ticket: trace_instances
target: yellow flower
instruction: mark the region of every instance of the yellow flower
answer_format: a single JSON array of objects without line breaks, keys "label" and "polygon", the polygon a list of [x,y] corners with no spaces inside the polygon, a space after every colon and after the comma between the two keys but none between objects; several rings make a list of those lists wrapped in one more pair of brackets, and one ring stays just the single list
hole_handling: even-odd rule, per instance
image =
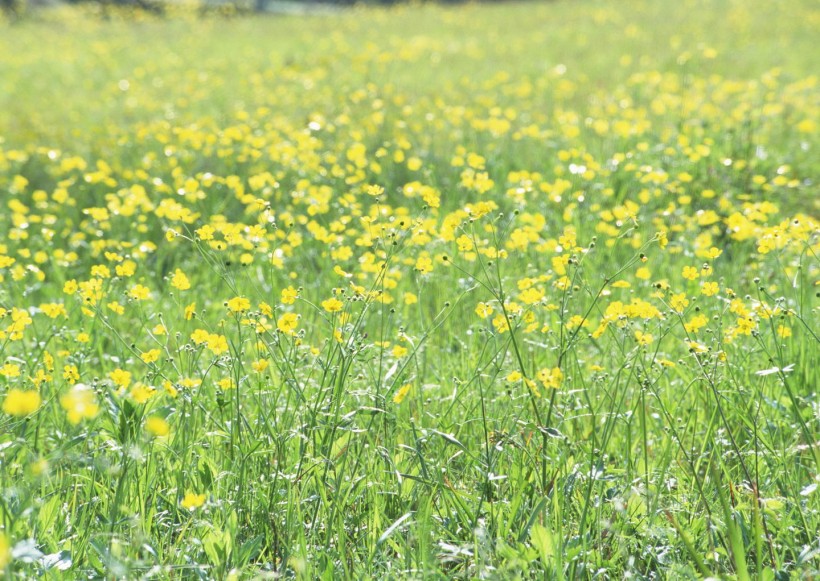
[{"label": "yellow flower", "polygon": [[133,275],[136,269],[136,264],[132,261],[128,260],[116,266],[115,269],[117,276],[124,277],[129,277]]},{"label": "yellow flower", "polygon": [[185,495],[180,504],[182,508],[189,510],[194,510],[204,505],[206,498],[206,494],[198,494],[188,491]]},{"label": "yellow flower", "polygon": [[502,333],[509,331],[510,327],[507,318],[503,314],[499,313],[492,321],[493,326],[497,332]]},{"label": "yellow flower", "polygon": [[321,302],[321,305],[325,311],[330,312],[336,312],[341,311],[343,307],[343,303],[339,300],[334,297]]},{"label": "yellow flower", "polygon": [[193,319],[196,315],[196,304],[197,303],[193,302],[186,306],[184,312],[184,316],[185,320],[189,320]]},{"label": "yellow flower", "polygon": [[150,289],[142,285],[136,284],[128,293],[131,298],[135,300],[147,300],[150,296]]},{"label": "yellow flower", "polygon": [[43,383],[48,382],[52,380],[52,375],[48,374],[42,369],[38,369],[33,376],[29,376],[28,379],[38,387]]},{"label": "yellow flower", "polygon": [[48,303],[46,304],[41,304],[40,307],[41,311],[49,317],[53,319],[61,315],[64,317],[67,317],[67,313],[65,308],[63,304],[53,303]]},{"label": "yellow flower", "polygon": [[686,344],[692,352],[697,353],[704,353],[708,351],[708,347],[698,342],[694,341],[690,341]]},{"label": "yellow flower", "polygon": [[399,388],[391,400],[396,404],[401,404],[402,402],[409,393],[413,385],[408,383]]},{"label": "yellow flower", "polygon": [[216,334],[210,334],[207,341],[207,347],[211,350],[214,355],[219,355],[226,352],[228,349],[228,345],[226,337],[222,335]]},{"label": "yellow flower", "polygon": [[262,373],[268,368],[270,363],[267,359],[260,359],[252,363],[252,367],[254,371],[258,373]]},{"label": "yellow flower", "polygon": [[521,293],[519,297],[522,302],[528,305],[532,305],[540,301],[544,298],[544,293],[539,289],[535,287],[530,287]]},{"label": "yellow flower", "polygon": [[37,410],[40,406],[41,402],[41,398],[38,392],[32,390],[24,391],[13,387],[8,393],[3,403],[2,408],[4,412],[10,415],[21,417],[28,416]]},{"label": "yellow flower", "polygon": [[76,365],[64,365],[63,374],[63,378],[67,381],[72,384],[79,382],[80,377],[78,369]]},{"label": "yellow flower", "polygon": [[293,335],[298,324],[298,316],[294,313],[285,313],[278,319],[277,324],[277,329],[283,333],[289,335]]},{"label": "yellow flower", "polygon": [[7,363],[0,368],[0,375],[1,375],[7,378],[14,378],[20,376],[20,368],[18,364]]},{"label": "yellow flower", "polygon": [[261,313],[266,317],[273,317],[273,308],[267,303],[263,301],[258,304],[258,308]]},{"label": "yellow flower", "polygon": [[719,292],[719,286],[717,282],[704,282],[701,289],[701,293],[706,296],[713,296]]},{"label": "yellow flower", "polygon": [[200,228],[195,231],[199,238],[204,241],[212,240],[216,231],[212,226],[206,224]]},{"label": "yellow flower", "polygon": [[142,353],[141,358],[144,362],[149,364],[157,361],[161,354],[161,349],[153,349]]},{"label": "yellow flower", "polygon": [[99,410],[95,395],[91,388],[83,384],[77,384],[65,395],[61,397],[60,404],[67,413],[69,422],[76,425],[84,419],[90,419],[95,417]]},{"label": "yellow flower", "polygon": [[192,341],[198,345],[200,344],[207,343],[210,336],[210,334],[207,330],[203,329],[196,329],[190,336]]},{"label": "yellow flower", "polygon": [[698,314],[691,318],[690,321],[685,324],[684,327],[687,333],[696,333],[702,328],[708,324],[708,319],[702,314]]},{"label": "yellow flower", "polygon": [[757,324],[756,320],[750,316],[742,316],[737,318],[737,326],[739,334],[747,335],[751,335]]},{"label": "yellow flower", "polygon": [[286,304],[293,304],[298,296],[298,291],[291,286],[283,289],[280,294],[280,299],[281,303]]},{"label": "yellow flower", "polygon": [[682,275],[686,280],[696,280],[700,275],[700,274],[697,268],[690,266],[686,266],[683,268]]},{"label": "yellow flower", "polygon": [[176,398],[178,394],[177,390],[172,382],[168,380],[163,382],[163,388],[170,397]]},{"label": "yellow flower", "polygon": [[423,255],[418,258],[415,265],[415,269],[422,274],[427,274],[433,271],[433,262],[429,256]]},{"label": "yellow flower", "polygon": [[230,311],[234,313],[241,312],[245,312],[249,310],[251,305],[249,299],[242,297],[236,297],[227,301],[227,306]]},{"label": "yellow flower", "polygon": [[10,562],[12,558],[11,549],[9,541],[7,537],[4,533],[0,533],[0,571],[4,570]]},{"label": "yellow flower", "polygon": [[670,306],[675,312],[682,313],[689,304],[688,300],[685,293],[680,293],[678,294],[673,294],[670,300]]},{"label": "yellow flower", "polygon": [[154,415],[155,416],[149,416],[145,421],[145,430],[154,437],[165,437],[169,435],[170,429],[168,422],[162,417]]},{"label": "yellow flower", "polygon": [[126,388],[130,385],[132,377],[131,373],[118,368],[113,371],[109,373],[109,377],[115,385],[122,388]]},{"label": "yellow flower", "polygon": [[137,404],[144,404],[152,397],[155,395],[156,391],[154,387],[144,384],[141,382],[137,382],[129,393],[130,398]]},{"label": "yellow flower", "polygon": [[178,290],[183,291],[187,290],[191,288],[190,282],[186,275],[181,269],[177,268],[175,271],[171,281],[171,285]]},{"label": "yellow flower", "polygon": [[493,313],[494,310],[492,306],[486,303],[480,302],[476,307],[475,312],[480,318],[484,319]]},{"label": "yellow flower", "polygon": [[551,369],[546,368],[542,369],[537,373],[537,377],[546,388],[551,388],[556,389],[560,388],[563,380],[563,373],[560,368],[556,367]]}]

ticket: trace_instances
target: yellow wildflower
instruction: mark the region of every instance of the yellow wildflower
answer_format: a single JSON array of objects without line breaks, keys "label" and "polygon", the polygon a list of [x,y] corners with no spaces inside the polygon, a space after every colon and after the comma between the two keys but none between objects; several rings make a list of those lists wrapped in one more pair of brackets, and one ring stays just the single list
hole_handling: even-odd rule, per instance
[{"label": "yellow wildflower", "polygon": [[40,407],[41,401],[40,395],[37,391],[31,390],[24,391],[16,388],[11,388],[7,394],[2,406],[3,411],[10,415],[21,417],[27,416],[33,413]]}]

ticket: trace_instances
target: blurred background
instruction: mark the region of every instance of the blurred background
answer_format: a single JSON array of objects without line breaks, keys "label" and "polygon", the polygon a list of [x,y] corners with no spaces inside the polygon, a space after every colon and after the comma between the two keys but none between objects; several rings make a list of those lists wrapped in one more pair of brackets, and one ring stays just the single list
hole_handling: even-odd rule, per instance
[{"label": "blurred background", "polygon": [[[0,10],[6,17],[19,18],[32,10],[64,3],[73,4],[87,4],[94,5],[104,10],[108,8],[114,9],[133,8],[157,14],[161,14],[179,7],[194,8],[204,13],[215,12],[236,13],[302,13],[334,11],[346,6],[351,6],[355,4],[388,5],[406,2],[406,0],[198,0],[28,0],[0,0]],[[439,3],[452,4],[463,2],[465,0],[439,0]]]}]

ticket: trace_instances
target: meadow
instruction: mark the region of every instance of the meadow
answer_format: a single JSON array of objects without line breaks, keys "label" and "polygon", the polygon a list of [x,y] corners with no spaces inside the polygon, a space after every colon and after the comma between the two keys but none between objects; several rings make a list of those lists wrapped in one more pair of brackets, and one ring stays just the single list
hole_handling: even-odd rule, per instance
[{"label": "meadow", "polygon": [[361,8],[311,16],[230,17],[177,10],[165,17],[82,7],[52,7],[0,25],[0,563],[8,578],[83,579],[798,579],[820,577],[820,416],[818,347],[820,79],[816,59],[820,13],[814,1],[563,1]]}]

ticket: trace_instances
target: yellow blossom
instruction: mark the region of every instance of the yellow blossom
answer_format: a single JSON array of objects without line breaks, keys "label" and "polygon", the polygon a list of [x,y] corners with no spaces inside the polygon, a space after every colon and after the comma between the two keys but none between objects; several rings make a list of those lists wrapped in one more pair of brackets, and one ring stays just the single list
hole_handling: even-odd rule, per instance
[{"label": "yellow blossom", "polygon": [[298,316],[294,313],[285,313],[277,320],[277,329],[287,335],[293,335],[298,325]]},{"label": "yellow blossom", "polygon": [[146,418],[145,423],[145,430],[152,436],[160,438],[168,436],[170,432],[170,427],[167,421],[160,416],[153,415]]},{"label": "yellow blossom", "polygon": [[209,350],[215,355],[220,355],[228,351],[228,344],[227,339],[224,335],[218,334],[209,334],[206,344]]},{"label": "yellow blossom", "polygon": [[11,388],[7,394],[3,402],[2,408],[5,413],[15,416],[22,417],[32,414],[40,407],[41,399],[40,395],[37,391],[31,390],[24,391],[16,388]]},{"label": "yellow blossom", "polygon": [[40,307],[41,311],[49,317],[53,319],[59,316],[68,317],[67,312],[63,304],[53,303],[48,303],[46,304],[41,304]]},{"label": "yellow blossom", "polygon": [[486,303],[480,302],[476,307],[475,312],[480,318],[484,319],[493,313],[494,310],[492,306]]},{"label": "yellow blossom", "polygon": [[402,402],[411,391],[412,385],[408,383],[400,387],[393,396],[392,401],[396,404],[401,404]]},{"label": "yellow blossom", "polygon": [[11,548],[8,538],[4,533],[0,532],[0,571],[2,571],[8,566],[11,561],[12,557]]},{"label": "yellow blossom", "polygon": [[341,311],[343,307],[343,303],[339,300],[334,297],[321,302],[321,305],[324,310],[331,313]]},{"label": "yellow blossom", "polygon": [[113,371],[109,373],[109,377],[115,385],[124,389],[130,385],[132,378],[132,376],[130,372],[118,368]]},{"label": "yellow blossom", "polygon": [[150,400],[155,395],[156,391],[154,387],[145,384],[141,382],[137,382],[131,389],[128,395],[136,404],[143,404]]},{"label": "yellow blossom", "polygon": [[245,312],[249,310],[251,305],[250,300],[244,297],[235,297],[227,301],[227,308],[233,313],[241,312]]},{"label": "yellow blossom", "polygon": [[255,372],[259,373],[263,373],[269,366],[270,362],[266,359],[260,359],[252,363],[252,367]]},{"label": "yellow blossom", "polygon": [[553,368],[544,368],[538,371],[536,376],[545,388],[557,389],[561,387],[564,376],[560,368],[555,367]]},{"label": "yellow blossom", "polygon": [[181,269],[177,268],[174,273],[171,280],[171,284],[174,288],[178,290],[183,291],[190,289],[191,287],[190,281],[186,275]]},{"label": "yellow blossom", "polygon": [[199,494],[192,492],[188,491],[183,498],[180,503],[181,507],[188,510],[194,510],[203,506],[206,500],[206,494]]},{"label": "yellow blossom", "polygon": [[682,273],[683,278],[690,280],[696,280],[700,275],[700,274],[697,268],[690,266],[684,266]]},{"label": "yellow blossom", "polygon": [[282,304],[294,304],[298,296],[298,290],[290,286],[281,290],[280,296],[280,300]]},{"label": "yellow blossom", "polygon": [[91,388],[83,384],[76,384],[69,392],[60,398],[60,404],[67,413],[68,421],[73,424],[78,424],[84,419],[91,419],[95,417],[99,411],[99,407],[94,393]]},{"label": "yellow blossom", "polygon": [[78,369],[76,365],[66,364],[63,369],[63,377],[68,383],[74,384],[79,381],[80,377]]},{"label": "yellow blossom", "polygon": [[673,294],[670,299],[670,307],[675,311],[679,313],[683,312],[689,304],[689,300],[687,298],[685,293],[680,293],[678,294]]},{"label": "yellow blossom", "polygon": [[0,375],[10,379],[12,378],[19,377],[21,374],[19,365],[11,363],[5,363],[0,369]]},{"label": "yellow blossom", "polygon": [[150,290],[146,287],[142,285],[138,284],[131,288],[128,294],[132,299],[137,300],[145,300],[150,298]]}]

